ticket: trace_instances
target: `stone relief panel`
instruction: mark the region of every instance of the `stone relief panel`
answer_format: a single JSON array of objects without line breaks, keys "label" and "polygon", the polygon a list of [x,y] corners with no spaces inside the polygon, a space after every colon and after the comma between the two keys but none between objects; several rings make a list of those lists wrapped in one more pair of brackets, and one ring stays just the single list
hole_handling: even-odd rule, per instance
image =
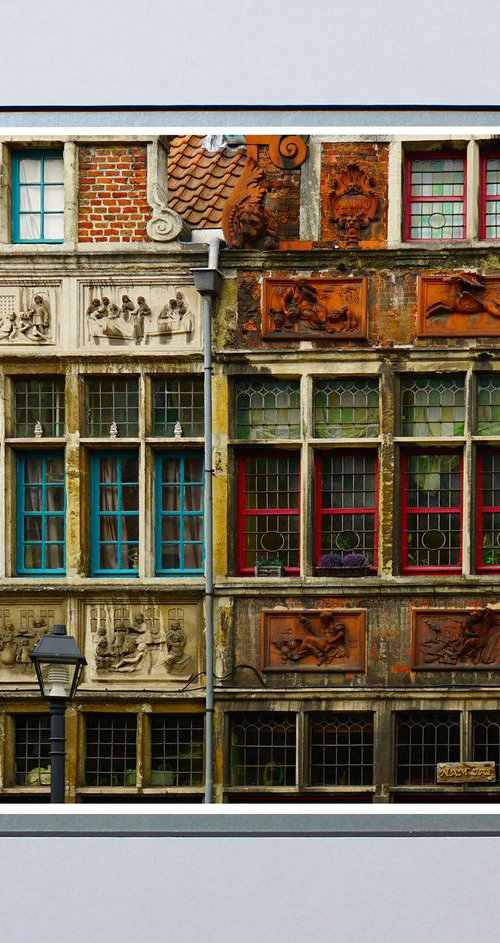
[{"label": "stone relief panel", "polygon": [[80,294],[81,345],[104,350],[111,347],[146,348],[160,347],[166,350],[201,350],[201,323],[200,298],[193,285],[179,284],[140,283],[137,279],[133,284],[119,285],[101,281],[82,284]]},{"label": "stone relief panel", "polygon": [[53,283],[36,284],[2,283],[0,287],[0,346],[52,346],[58,343],[60,296],[60,285]]},{"label": "stone relief panel", "polygon": [[435,276],[421,276],[418,281],[418,331],[420,336],[433,337],[457,336],[462,337],[485,336],[500,336],[500,277],[492,277],[470,272],[457,271],[447,275]]},{"label": "stone relief panel", "polygon": [[483,608],[455,609],[412,609],[412,664],[414,669],[421,670],[487,670],[500,669],[500,603],[490,604]]},{"label": "stone relief panel", "polygon": [[313,610],[262,610],[262,670],[287,671],[365,671],[366,609],[342,609],[334,610],[317,609]]},{"label": "stone relief panel", "polygon": [[46,605],[1,605],[0,610],[0,684],[25,683],[32,685],[36,680],[29,656],[42,636],[50,631],[54,623],[64,623],[63,606],[51,603]]},{"label": "stone relief panel", "polygon": [[145,603],[94,603],[86,606],[86,656],[89,666],[86,670],[85,681],[109,681],[123,683],[171,682],[176,687],[180,681],[186,681],[198,671],[199,641],[199,608],[194,605],[160,605],[149,601]]},{"label": "stone relief panel", "polygon": [[358,338],[365,338],[367,330],[366,278],[329,279],[325,278],[266,278],[264,282],[263,305],[263,337],[281,339],[300,339],[323,338],[328,340]]}]

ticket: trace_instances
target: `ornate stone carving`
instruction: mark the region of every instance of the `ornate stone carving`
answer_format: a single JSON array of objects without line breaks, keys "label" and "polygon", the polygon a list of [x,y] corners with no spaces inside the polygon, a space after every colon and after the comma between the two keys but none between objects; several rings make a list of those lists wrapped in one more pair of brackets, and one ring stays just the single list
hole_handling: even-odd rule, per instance
[{"label": "ornate stone carving", "polygon": [[365,671],[365,643],[366,611],[357,609],[331,610],[264,610],[262,614],[262,666],[264,670],[292,671],[317,670],[340,671]]},{"label": "ornate stone carving", "polygon": [[61,621],[61,610],[59,606],[27,606],[10,606],[0,609],[0,681],[5,682],[14,680],[12,676],[17,674],[26,676],[24,680],[31,683],[34,678],[29,655],[34,649],[40,638],[50,630],[54,622]]},{"label": "ornate stone carving", "polygon": [[358,164],[349,164],[341,170],[333,180],[329,198],[332,213],[331,219],[345,234],[347,242],[347,247],[358,247],[362,230],[369,226],[376,218],[379,202],[375,192],[375,179],[368,176]]},{"label": "ornate stone carving", "polygon": [[89,607],[91,646],[88,657],[91,673],[94,669],[96,679],[110,679],[129,675],[131,681],[152,680],[168,680],[169,676],[187,678],[196,670],[197,658],[197,632],[196,607],[190,606],[165,607],[152,604],[140,606],[132,604],[95,604]]},{"label": "ornate stone carving", "polygon": [[419,334],[423,336],[500,336],[500,278],[462,271],[458,271],[447,275],[435,276],[420,276],[418,290],[419,305]]},{"label": "ornate stone carving", "polygon": [[418,609],[412,611],[412,638],[413,668],[424,670],[500,669],[500,603],[490,604],[483,608],[465,609]]},{"label": "ornate stone carving", "polygon": [[285,169],[300,167],[307,155],[307,146],[300,136],[246,136],[247,148],[247,161],[242,173],[227,201],[222,216],[222,226],[225,240],[230,247],[241,249],[271,249],[277,247],[277,226],[265,206],[265,198],[267,190],[264,172],[258,165],[258,145],[268,145],[269,155],[275,166]]},{"label": "ornate stone carving", "polygon": [[362,278],[342,279],[270,278],[264,280],[263,337],[296,339],[317,337],[328,339],[366,338],[366,281]]},{"label": "ornate stone carving", "polygon": [[146,230],[149,237],[156,242],[172,242],[181,238],[186,241],[192,237],[190,229],[178,213],[168,207],[168,191],[161,185],[162,180],[167,181],[167,150],[162,142],[158,139],[148,145],[147,158],[147,188],[148,202],[153,211],[152,218],[147,222]]},{"label": "ornate stone carving", "polygon": [[47,292],[37,292],[31,296],[25,310],[16,310],[16,294],[0,294],[0,343],[35,344],[45,344],[51,341],[51,318],[49,298]]},{"label": "ornate stone carving", "polygon": [[88,288],[83,293],[85,342],[93,347],[125,346],[129,347],[148,346],[167,346],[171,347],[190,346],[200,339],[201,325],[196,315],[200,302],[193,286],[150,286],[147,295],[133,292],[121,293],[111,284],[107,294],[107,286]]}]

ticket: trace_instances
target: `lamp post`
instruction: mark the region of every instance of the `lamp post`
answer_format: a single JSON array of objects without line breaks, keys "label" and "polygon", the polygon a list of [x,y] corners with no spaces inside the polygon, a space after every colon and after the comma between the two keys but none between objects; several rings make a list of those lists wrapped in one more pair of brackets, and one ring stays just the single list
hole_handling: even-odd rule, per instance
[{"label": "lamp post", "polygon": [[51,632],[41,638],[30,657],[35,669],[42,697],[49,701],[50,713],[51,792],[51,803],[65,803],[65,717],[66,703],[73,700],[83,667],[88,663],[80,652],[74,638],[66,634],[66,625],[54,624]]}]

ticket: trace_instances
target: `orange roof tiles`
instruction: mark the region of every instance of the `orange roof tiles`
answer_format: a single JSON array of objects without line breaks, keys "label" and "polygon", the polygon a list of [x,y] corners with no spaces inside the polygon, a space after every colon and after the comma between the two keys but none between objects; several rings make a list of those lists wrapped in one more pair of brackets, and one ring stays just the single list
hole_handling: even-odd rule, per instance
[{"label": "orange roof tiles", "polygon": [[243,170],[246,159],[246,151],[242,148],[232,153],[227,151],[207,152],[200,146],[204,136],[178,136],[171,139],[168,158],[168,179],[169,207],[176,211],[193,228],[220,228],[223,208],[226,200]]}]

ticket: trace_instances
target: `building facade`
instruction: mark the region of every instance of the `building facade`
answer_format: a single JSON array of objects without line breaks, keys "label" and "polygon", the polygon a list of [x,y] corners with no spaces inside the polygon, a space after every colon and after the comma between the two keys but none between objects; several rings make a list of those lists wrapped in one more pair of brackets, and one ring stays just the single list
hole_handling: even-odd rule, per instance
[{"label": "building facade", "polygon": [[2,138],[0,146],[0,473],[4,498],[0,511],[0,802],[49,800],[48,712],[38,693],[28,654],[54,622],[65,622],[89,662],[67,718],[67,800],[71,802],[202,802],[204,785],[204,430],[202,301],[192,271],[207,266],[209,240],[224,239],[217,259],[223,286],[212,316],[215,735],[215,802],[382,802],[497,801],[500,757],[500,242],[500,151],[494,137],[276,136],[211,142],[192,135],[170,139],[135,134],[127,137]]}]

